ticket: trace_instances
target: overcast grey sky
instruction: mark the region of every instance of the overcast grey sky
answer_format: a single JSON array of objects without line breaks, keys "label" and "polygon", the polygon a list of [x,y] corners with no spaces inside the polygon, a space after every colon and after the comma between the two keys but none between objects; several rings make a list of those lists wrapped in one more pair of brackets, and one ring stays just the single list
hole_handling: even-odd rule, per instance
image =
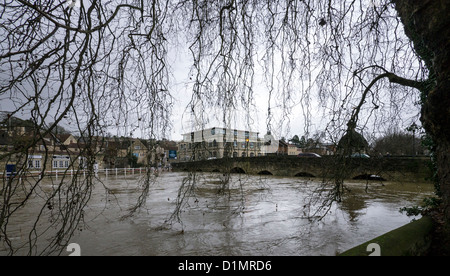
[{"label": "overcast grey sky", "polygon": [[[312,54],[317,60],[309,68],[308,77],[300,75],[305,72],[305,68],[297,68],[293,77],[292,83],[286,88],[290,91],[284,91],[283,81],[285,76],[279,75],[281,60],[280,53],[276,53],[273,58],[274,74],[270,103],[272,115],[268,117],[268,111],[270,84],[267,80],[264,71],[264,45],[257,45],[253,59],[254,67],[253,97],[249,107],[240,105],[234,110],[228,110],[230,116],[226,126],[223,122],[223,110],[212,106],[205,108],[198,103],[194,108],[188,106],[192,97],[193,83],[191,72],[193,61],[192,54],[188,51],[189,43],[183,41],[182,34],[178,34],[178,44],[169,44],[168,58],[170,75],[169,92],[174,99],[171,118],[172,128],[166,138],[180,140],[182,134],[203,127],[227,127],[239,129],[247,129],[265,134],[269,127],[276,138],[307,135],[311,136],[317,132],[324,131],[326,126],[337,129],[345,125],[346,116],[334,116],[338,111],[348,115],[354,106],[365,84],[342,79],[330,84],[343,93],[352,92],[351,97],[337,93],[331,97],[321,94],[320,87],[313,87],[315,82],[322,77],[323,68],[320,61],[322,52],[329,46],[330,41],[326,40],[327,32],[322,28],[315,33],[311,31],[309,39],[318,43],[315,48],[311,48]],[[365,131],[374,135],[380,135],[391,127],[396,126],[401,130],[413,122],[418,123],[419,107],[413,103],[419,99],[412,94],[405,93],[393,101],[388,91],[383,97],[373,98],[381,108],[373,111],[373,106],[369,103],[363,113],[361,125],[367,126]],[[21,93],[0,95],[0,111],[12,111],[19,107],[28,93],[25,83]],[[134,137],[140,137],[145,138],[146,124],[138,124],[138,126],[127,125],[127,121],[119,121],[124,124],[119,128],[110,127],[107,131],[114,135],[128,135],[131,131]],[[360,53],[367,49],[360,49],[357,44],[352,51],[343,53],[343,61],[350,77],[353,69],[360,65],[354,65],[353,58],[362,60],[366,57]],[[25,106],[16,115],[24,119],[29,119],[32,106]],[[47,123],[53,122],[59,106],[51,107],[49,115],[46,119]],[[74,131],[73,120],[70,116],[62,121],[62,126]],[[392,64],[389,58],[382,57],[378,58],[375,53],[375,60],[382,60],[388,65]],[[302,59],[303,52],[297,50],[295,58]],[[370,1],[368,7],[371,8],[380,1]],[[282,92],[289,92],[290,99],[281,99],[286,95]],[[280,45],[280,52],[288,51],[284,45]],[[80,2],[76,2],[73,8],[77,9]],[[346,102],[341,111],[341,101]],[[3,67],[3,73],[11,69]],[[409,70],[405,67],[405,72],[414,72],[414,70]],[[402,60],[402,56],[398,55],[396,59]],[[361,34],[361,42],[366,38]],[[130,117],[130,122],[137,119]],[[353,20],[357,20],[359,16],[355,16]],[[360,85],[353,90],[355,84]],[[305,43],[300,39],[299,44]],[[412,54],[403,54],[408,57]],[[243,58],[237,55],[236,59]],[[336,136],[339,132],[331,134]]]}]

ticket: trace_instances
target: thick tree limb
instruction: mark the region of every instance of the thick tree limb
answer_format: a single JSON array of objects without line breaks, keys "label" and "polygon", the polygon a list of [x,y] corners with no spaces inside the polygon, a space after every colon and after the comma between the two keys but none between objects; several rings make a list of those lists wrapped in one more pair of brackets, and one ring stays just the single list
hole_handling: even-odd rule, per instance
[{"label": "thick tree limb", "polygon": [[421,91],[421,92],[425,92],[428,81],[418,81],[404,78],[397,75],[391,72],[389,72],[383,68],[377,65],[368,67],[367,67],[359,71],[355,71],[354,74],[355,75],[364,70],[371,67],[381,68],[385,73],[379,75],[373,79],[363,92],[361,99],[359,103],[354,110],[350,120],[347,125],[348,125],[349,129],[355,129],[358,118],[359,113],[361,108],[366,100],[367,95],[375,83],[384,78],[388,78],[389,82],[398,84],[409,87],[415,88]]}]

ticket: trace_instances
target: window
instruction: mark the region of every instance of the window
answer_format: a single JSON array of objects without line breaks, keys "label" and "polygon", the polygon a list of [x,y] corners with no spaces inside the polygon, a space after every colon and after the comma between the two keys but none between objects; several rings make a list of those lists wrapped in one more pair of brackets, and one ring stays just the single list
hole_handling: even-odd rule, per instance
[{"label": "window", "polygon": [[238,154],[237,152],[233,152],[233,158],[235,158],[239,155]]},{"label": "window", "polygon": [[41,168],[41,161],[39,160],[35,160],[35,168]]},{"label": "window", "polygon": [[86,158],[80,157],[79,158],[79,164],[80,168],[84,168],[85,166],[86,160],[85,162]]},{"label": "window", "polygon": [[[69,160],[54,160],[53,163],[53,168],[68,168],[69,166]],[[40,168],[40,160],[36,160],[36,163],[35,164],[37,168],[38,164]]]},{"label": "window", "polygon": [[242,156],[241,154],[242,157],[246,157],[246,152],[242,152]]},{"label": "window", "polygon": [[226,134],[226,130],[221,128],[217,129],[215,129],[215,134],[218,135],[222,134]]},{"label": "window", "polygon": [[238,147],[238,142],[236,141],[234,141],[233,145],[234,147]]},{"label": "window", "polygon": [[215,133],[215,128],[212,128],[211,131],[211,135],[215,135],[216,131]]},{"label": "window", "polygon": [[134,147],[135,150],[140,150],[142,148],[139,146],[140,145]]},{"label": "window", "polygon": [[246,148],[246,143],[244,142],[242,142],[241,145],[242,148]]},{"label": "window", "polygon": [[28,160],[28,168],[33,168],[33,161],[32,160]]}]

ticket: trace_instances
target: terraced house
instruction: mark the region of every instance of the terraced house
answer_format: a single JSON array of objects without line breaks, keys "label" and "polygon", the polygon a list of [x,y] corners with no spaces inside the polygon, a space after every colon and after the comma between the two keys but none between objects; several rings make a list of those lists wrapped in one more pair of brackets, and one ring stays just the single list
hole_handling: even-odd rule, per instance
[{"label": "terraced house", "polygon": [[[144,166],[167,167],[169,162],[168,153],[158,141],[150,141],[142,139],[123,137],[104,137],[100,136],[86,137],[77,137],[69,133],[48,133],[44,136],[39,136],[42,130],[36,131],[30,121],[23,120],[16,118],[1,120],[0,133],[0,174],[5,174],[9,171],[25,170],[30,174],[39,174],[43,171],[53,174],[90,168],[101,169],[140,167]],[[35,142],[35,146],[31,150],[25,151],[20,149],[31,142]],[[164,145],[169,143],[164,141]]]}]

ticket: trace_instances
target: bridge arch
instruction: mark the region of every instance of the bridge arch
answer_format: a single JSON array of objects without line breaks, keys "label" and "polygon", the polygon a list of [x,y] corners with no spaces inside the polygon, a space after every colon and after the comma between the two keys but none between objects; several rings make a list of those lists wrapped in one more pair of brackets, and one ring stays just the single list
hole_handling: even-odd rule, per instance
[{"label": "bridge arch", "polygon": [[272,175],[274,174],[267,170],[263,170],[259,172],[256,174],[261,175]]},{"label": "bridge arch", "polygon": [[312,178],[316,177],[316,176],[310,173],[306,172],[300,172],[296,174],[295,173],[294,177],[312,177]]},{"label": "bridge arch", "polygon": [[245,170],[239,167],[235,167],[231,169],[230,172],[231,173],[246,174]]},{"label": "bridge arch", "polygon": [[[199,168],[205,171],[209,172],[214,169],[218,169],[223,173],[230,171],[235,173],[256,174],[263,170],[267,170],[277,176],[295,177],[306,177],[313,178],[332,177],[336,172],[327,168],[332,169],[336,161],[333,156],[324,156],[320,158],[313,159],[299,158],[295,156],[263,156],[251,158],[236,158],[231,160],[219,158],[215,160],[194,161],[174,163],[172,165],[173,171],[194,171]],[[349,169],[353,172],[349,175],[346,175],[346,179],[357,179],[354,181],[368,181],[364,179],[369,179],[377,181],[410,181],[428,178],[433,174],[427,165],[429,161],[429,157],[380,157],[361,160],[350,162]],[[373,176],[371,175],[378,175],[379,177]]]},{"label": "bridge arch", "polygon": [[379,175],[367,173],[365,174],[361,174],[353,177],[352,179],[355,180],[368,180],[383,181],[387,181],[387,180]]}]

